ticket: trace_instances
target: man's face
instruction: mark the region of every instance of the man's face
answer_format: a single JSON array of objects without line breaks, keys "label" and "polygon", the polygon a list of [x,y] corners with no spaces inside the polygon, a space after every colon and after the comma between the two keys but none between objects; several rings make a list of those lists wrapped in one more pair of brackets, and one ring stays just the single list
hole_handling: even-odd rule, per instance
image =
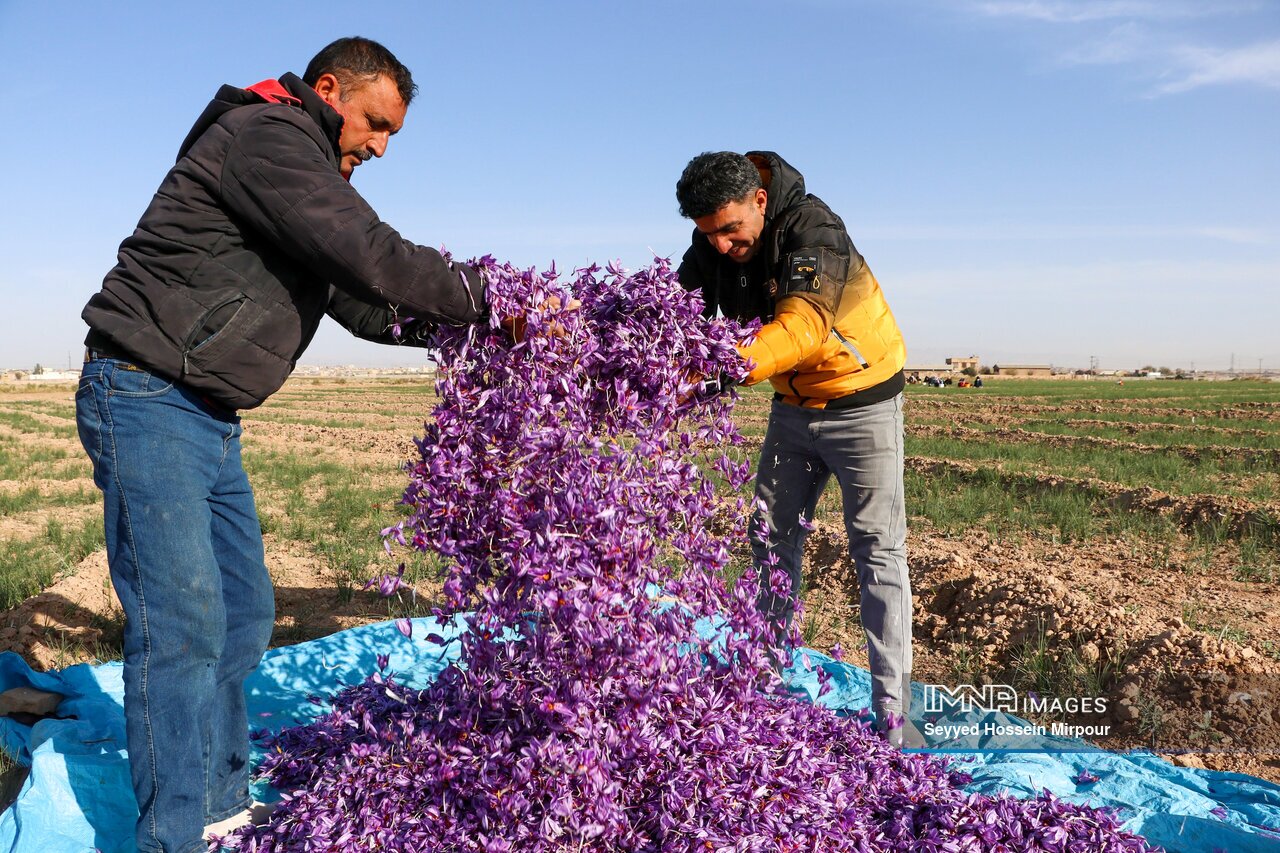
[{"label": "man's face", "polygon": [[315,89],[320,96],[344,118],[338,145],[341,151],[340,172],[348,180],[356,167],[374,156],[381,157],[387,149],[390,137],[402,127],[407,109],[393,80],[384,74],[371,81],[357,81],[345,90],[334,75],[325,74],[316,82]]},{"label": "man's face", "polygon": [[767,192],[762,187],[742,200],[730,202],[714,213],[694,220],[697,230],[704,235],[717,251],[738,263],[745,263],[755,256],[761,245],[761,235],[764,229]]}]

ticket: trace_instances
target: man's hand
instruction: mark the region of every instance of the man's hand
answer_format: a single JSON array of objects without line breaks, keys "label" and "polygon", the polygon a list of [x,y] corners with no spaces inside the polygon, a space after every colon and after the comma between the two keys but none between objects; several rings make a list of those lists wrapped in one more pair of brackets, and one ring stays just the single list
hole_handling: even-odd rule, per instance
[{"label": "man's hand", "polygon": [[679,392],[678,403],[682,405],[694,399],[702,399],[712,397],[726,391],[736,383],[726,373],[716,377],[705,377],[697,373],[689,373]]},{"label": "man's hand", "polygon": [[[516,343],[520,343],[526,339],[527,321],[523,315],[505,318],[500,325],[511,334]],[[541,310],[554,312],[560,310],[562,305],[560,298],[555,295],[551,295],[539,306]],[[560,323],[552,321],[547,331],[550,335],[556,337],[562,337],[566,334],[564,328]],[[570,311],[576,310],[582,305],[579,300],[571,298],[563,310]]]}]

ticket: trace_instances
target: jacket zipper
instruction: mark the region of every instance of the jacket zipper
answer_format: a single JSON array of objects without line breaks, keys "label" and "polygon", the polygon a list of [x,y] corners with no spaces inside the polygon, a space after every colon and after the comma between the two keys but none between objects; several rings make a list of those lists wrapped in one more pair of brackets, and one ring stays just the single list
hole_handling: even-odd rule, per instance
[{"label": "jacket zipper", "polygon": [[[190,353],[221,333],[226,328],[225,324],[195,347],[191,347],[195,337],[204,326],[206,322],[218,312],[230,305],[246,301],[248,297],[244,294],[238,294],[215,305],[204,313],[195,327],[185,340],[183,344],[183,353],[182,376],[186,375],[188,371],[188,358]],[[233,319],[235,315],[236,312],[231,315]]]},{"label": "jacket zipper", "polygon": [[860,352],[853,343],[843,336],[838,330],[833,327],[832,334],[846,347],[859,363],[863,369],[870,369],[870,364],[864,358]]},{"label": "jacket zipper", "polygon": [[792,392],[792,394],[800,400],[800,404],[802,407],[806,401],[811,398],[805,396],[800,393],[793,380],[798,376],[799,371],[793,369],[787,378],[787,383]]}]

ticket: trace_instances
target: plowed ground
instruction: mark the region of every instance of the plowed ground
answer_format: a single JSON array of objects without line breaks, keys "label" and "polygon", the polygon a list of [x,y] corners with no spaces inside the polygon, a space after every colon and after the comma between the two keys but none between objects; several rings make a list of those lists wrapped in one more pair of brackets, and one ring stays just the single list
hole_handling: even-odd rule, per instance
[{"label": "plowed ground", "polygon": [[[915,601],[915,681],[941,684],[998,682],[1060,696],[1097,695],[1108,699],[1106,748],[1153,747],[1183,764],[1280,777],[1280,383],[1169,383],[993,382],[983,389],[907,389],[907,480],[910,568]],[[245,420],[245,460],[255,486],[279,605],[275,644],[291,643],[392,616],[427,612],[438,588],[431,559],[383,552],[377,531],[399,518],[396,501],[406,479],[399,469],[432,406],[432,388],[405,381],[295,381]],[[0,650],[14,650],[42,668],[119,656],[121,621],[101,549],[100,501],[74,433],[73,387],[0,392],[0,593]],[[836,489],[828,488],[806,549],[805,642],[823,650],[839,642],[850,659],[865,664],[856,590]],[[394,569],[405,560],[419,596],[388,600],[359,588],[365,578]],[[739,424],[757,448],[767,417],[768,393],[749,389],[739,405]]]}]

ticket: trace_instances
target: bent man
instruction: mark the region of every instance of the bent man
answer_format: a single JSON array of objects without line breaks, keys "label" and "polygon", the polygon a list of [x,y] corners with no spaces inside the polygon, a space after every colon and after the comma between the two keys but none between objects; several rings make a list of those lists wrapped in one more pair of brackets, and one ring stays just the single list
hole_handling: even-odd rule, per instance
[{"label": "bent man", "polygon": [[88,352],[76,398],[78,430],[104,495],[106,540],[112,580],[126,615],[124,643],[125,717],[132,778],[140,812],[136,842],[141,851],[203,852],[205,825],[242,815],[248,806],[249,745],[243,683],[267,647],[274,621],[274,602],[252,490],[241,464],[239,411],[259,405],[286,381],[326,313],[360,337],[390,343],[403,318],[417,318],[401,331],[411,339],[436,323],[470,324],[487,316],[485,293],[477,272],[405,240],[379,217],[349,182],[356,167],[385,153],[416,91],[409,71],[385,47],[363,38],[343,38],[323,48],[301,78],[291,74],[243,89],[224,85],[196,122],[134,232],[120,247],[118,262],[84,310]]},{"label": "bent man", "polygon": [[805,532],[828,480],[834,475],[841,490],[850,551],[856,567],[873,684],[873,709],[885,737],[897,745],[923,746],[923,739],[906,719],[910,698],[912,606],[905,547],[902,397],[906,346],[877,281],[852,242],[841,219],[805,188],[802,175],[774,152],[704,153],[690,160],[676,186],[681,213],[696,223],[692,241],[677,272],[686,289],[702,291],[707,314],[765,322],[754,340],[740,352],[752,365],[748,385],[769,379],[775,392],[758,468],[756,494],[763,505],[751,527],[768,524],[768,543],[752,538],[756,571],[767,572],[770,551],[790,580],[790,595],[772,594],[768,577],[762,577],[761,610],[780,627],[790,624],[800,587]]}]

